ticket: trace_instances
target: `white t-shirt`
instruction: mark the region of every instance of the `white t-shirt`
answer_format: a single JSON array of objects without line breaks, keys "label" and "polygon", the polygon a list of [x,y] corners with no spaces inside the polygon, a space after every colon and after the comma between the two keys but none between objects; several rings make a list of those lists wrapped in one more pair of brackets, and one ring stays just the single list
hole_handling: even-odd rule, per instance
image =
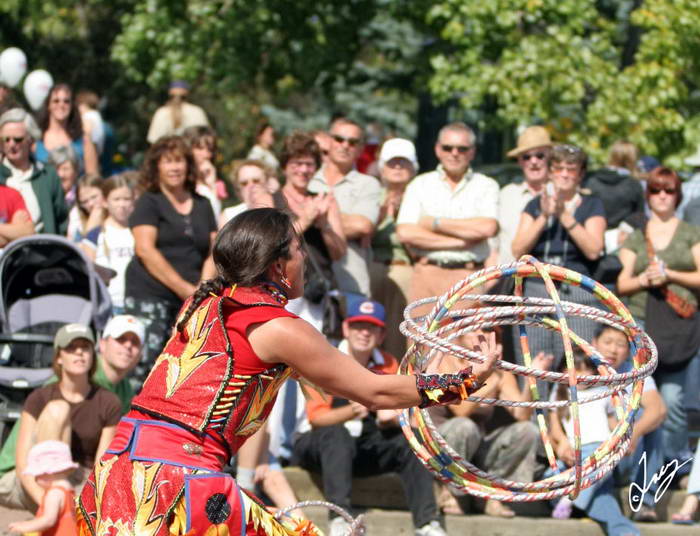
[{"label": "white t-shirt", "polygon": [[[657,385],[653,377],[647,376],[644,380],[642,394],[644,394],[650,391],[658,391]],[[633,366],[630,361],[626,361],[617,370],[618,373],[625,373],[633,371]],[[633,389],[633,384],[630,384],[625,387],[624,393],[620,394],[626,398],[631,396]],[[608,405],[608,410],[610,413],[614,413],[614,408],[611,396],[607,398]]]},{"label": "white t-shirt", "polygon": [[102,154],[104,148],[105,136],[103,119],[99,111],[90,109],[82,115],[82,118],[90,123],[91,127],[91,140],[96,147],[98,154]]},{"label": "white t-shirt", "polygon": [[129,228],[121,228],[105,225],[98,237],[96,253],[95,264],[116,270],[117,275],[110,280],[108,287],[113,306],[124,307],[125,285],[125,275],[126,269],[134,254],[134,236]]},{"label": "white t-shirt", "polygon": [[[410,182],[406,189],[397,218],[396,225],[417,224],[423,216],[439,217],[449,219],[466,219],[480,217],[498,220],[499,185],[495,180],[480,173],[468,170],[458,184],[453,188],[440,165],[436,170],[419,175]],[[483,240],[468,248],[457,250],[424,250],[412,248],[417,255],[438,261],[470,262],[468,261],[483,262],[490,254],[489,240]]]},{"label": "white t-shirt", "polygon": [[196,192],[204,197],[208,199],[212,207],[212,210],[216,219],[220,218],[221,210],[221,202],[218,198],[216,191],[211,189],[205,184],[198,183],[196,186]]},{"label": "white t-shirt", "polygon": [[1,163],[10,170],[11,174],[7,177],[6,186],[10,187],[16,190],[21,194],[27,208],[27,210],[35,226],[36,232],[41,232],[43,225],[42,217],[37,197],[33,189],[31,179],[34,172],[34,165],[30,166],[26,171],[22,171],[14,167],[7,158],[4,158]]},{"label": "white t-shirt", "polygon": [[[579,413],[581,440],[581,445],[599,442],[603,442],[609,439],[611,431],[608,420],[608,415],[613,413],[612,407],[609,403],[610,397],[584,403],[579,403]],[[597,386],[584,389],[578,389],[578,396],[579,402],[583,399],[586,399],[608,390],[607,386]],[[571,408],[569,407],[569,414],[566,418],[562,419],[562,425],[569,441],[573,447],[574,440],[573,419],[571,415]],[[556,388],[552,390],[551,400],[559,400],[556,394]]]}]

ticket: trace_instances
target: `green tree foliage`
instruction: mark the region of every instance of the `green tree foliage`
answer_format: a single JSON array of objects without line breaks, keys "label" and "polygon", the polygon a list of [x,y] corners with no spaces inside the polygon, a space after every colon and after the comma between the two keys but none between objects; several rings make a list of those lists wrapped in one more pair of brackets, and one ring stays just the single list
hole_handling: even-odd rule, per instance
[{"label": "green tree foliage", "polygon": [[122,18],[123,31],[114,42],[113,57],[124,66],[129,77],[155,88],[164,86],[171,78],[184,78],[193,82],[200,96],[207,95],[218,119],[217,126],[221,131],[239,135],[233,140],[238,154],[250,140],[250,132],[254,126],[252,118],[264,112],[283,132],[295,127],[322,128],[334,112],[342,110],[365,122],[379,121],[403,133],[411,134],[415,102],[411,95],[415,62],[411,61],[420,51],[420,38],[409,22],[400,22],[388,15],[389,0],[335,0],[290,2],[286,0],[249,1],[229,0],[218,1],[194,0],[174,2],[163,0],[140,0],[133,11]]},{"label": "green tree foliage", "polygon": [[366,122],[376,121],[387,125],[390,132],[413,136],[417,97],[427,90],[444,102],[459,102],[461,116],[477,119],[483,129],[512,133],[517,125],[546,123],[558,139],[580,143],[600,159],[614,140],[624,137],[675,165],[700,142],[700,65],[700,26],[696,21],[700,0],[297,0],[46,0],[6,0],[0,3],[0,47],[15,45],[26,51],[31,69],[46,68],[59,80],[95,90],[108,98],[107,118],[112,120],[132,149],[143,147],[148,118],[164,99],[167,82],[182,77],[194,84],[193,99],[206,107],[225,140],[227,157],[244,153],[257,118],[266,113],[284,131],[295,125],[322,127],[334,111],[343,110]]},{"label": "green tree foliage", "polygon": [[700,74],[698,68],[700,28],[694,21],[700,5],[700,0],[593,1],[589,0],[493,0],[486,2],[448,0],[433,4],[428,13],[428,20],[452,48],[431,58],[434,72],[429,85],[436,96],[445,99],[457,95],[461,106],[469,110],[495,102],[495,113],[485,120],[502,128],[535,123],[547,124],[558,139],[580,143],[599,158],[615,139],[627,138],[638,144],[643,152],[677,160],[681,154],[690,152],[700,140],[697,90]]}]

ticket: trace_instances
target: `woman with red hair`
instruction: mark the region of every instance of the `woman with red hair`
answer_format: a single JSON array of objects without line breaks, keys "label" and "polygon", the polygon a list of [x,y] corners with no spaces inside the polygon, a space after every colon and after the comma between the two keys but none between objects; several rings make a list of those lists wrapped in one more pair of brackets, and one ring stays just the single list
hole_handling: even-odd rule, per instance
[{"label": "woman with red hair", "polygon": [[650,173],[646,188],[646,196],[651,212],[649,219],[644,227],[633,232],[622,245],[619,255],[623,267],[617,282],[619,294],[629,297],[629,308],[637,320],[641,321],[656,344],[659,352],[659,366],[653,375],[668,409],[668,415],[663,425],[665,459],[683,459],[688,448],[686,399],[694,389],[690,389],[688,367],[700,349],[700,316],[697,312],[698,301],[697,293],[700,288],[700,228],[680,220],[676,215],[676,210],[682,199],[681,181],[675,171],[666,167],[658,167]]}]

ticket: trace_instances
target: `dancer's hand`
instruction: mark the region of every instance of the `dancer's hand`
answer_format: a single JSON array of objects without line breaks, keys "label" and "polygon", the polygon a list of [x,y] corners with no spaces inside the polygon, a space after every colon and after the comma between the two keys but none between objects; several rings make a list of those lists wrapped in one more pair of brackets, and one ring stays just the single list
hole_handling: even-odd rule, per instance
[{"label": "dancer's hand", "polygon": [[495,369],[496,362],[502,358],[502,346],[496,342],[496,336],[495,332],[477,332],[466,338],[474,351],[479,353],[486,358],[483,363],[472,362],[472,371],[479,383],[485,382]]}]

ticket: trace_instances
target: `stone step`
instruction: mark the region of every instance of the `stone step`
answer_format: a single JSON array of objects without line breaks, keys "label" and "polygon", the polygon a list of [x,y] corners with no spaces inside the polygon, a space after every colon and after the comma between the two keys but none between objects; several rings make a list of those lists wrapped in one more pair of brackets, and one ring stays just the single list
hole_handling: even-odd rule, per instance
[{"label": "stone step", "polygon": [[[396,474],[390,473],[381,475],[353,479],[352,494],[351,500],[353,505],[362,508],[375,508],[387,510],[408,510],[400,479]],[[284,469],[286,476],[300,501],[313,500],[323,500],[322,486],[319,474],[310,473],[298,467],[288,467]],[[685,498],[685,493],[680,490],[674,490],[668,489],[658,500],[656,510],[660,520],[665,521],[669,519],[671,514],[679,510]],[[541,501],[531,503],[509,503],[509,506],[517,512],[519,516],[526,516],[549,517],[550,508]],[[467,496],[461,503],[465,512],[481,512],[483,508],[476,504],[477,500]],[[628,495],[629,488],[620,488],[619,493],[619,498],[626,514],[630,515]]]},{"label": "stone step", "polygon": [[[449,536],[477,535],[484,536],[603,536],[603,532],[597,524],[587,519],[556,520],[549,518],[518,517],[511,519],[494,518],[482,515],[470,515],[466,516],[446,516],[446,528]],[[404,511],[394,511],[370,509],[364,512],[367,531],[367,536],[413,536],[414,532],[410,514]],[[637,524],[643,536],[697,536],[700,532],[698,526],[681,526],[668,523],[656,523],[652,524]],[[308,507],[306,513],[323,531],[327,531],[327,510],[322,507]]]}]

